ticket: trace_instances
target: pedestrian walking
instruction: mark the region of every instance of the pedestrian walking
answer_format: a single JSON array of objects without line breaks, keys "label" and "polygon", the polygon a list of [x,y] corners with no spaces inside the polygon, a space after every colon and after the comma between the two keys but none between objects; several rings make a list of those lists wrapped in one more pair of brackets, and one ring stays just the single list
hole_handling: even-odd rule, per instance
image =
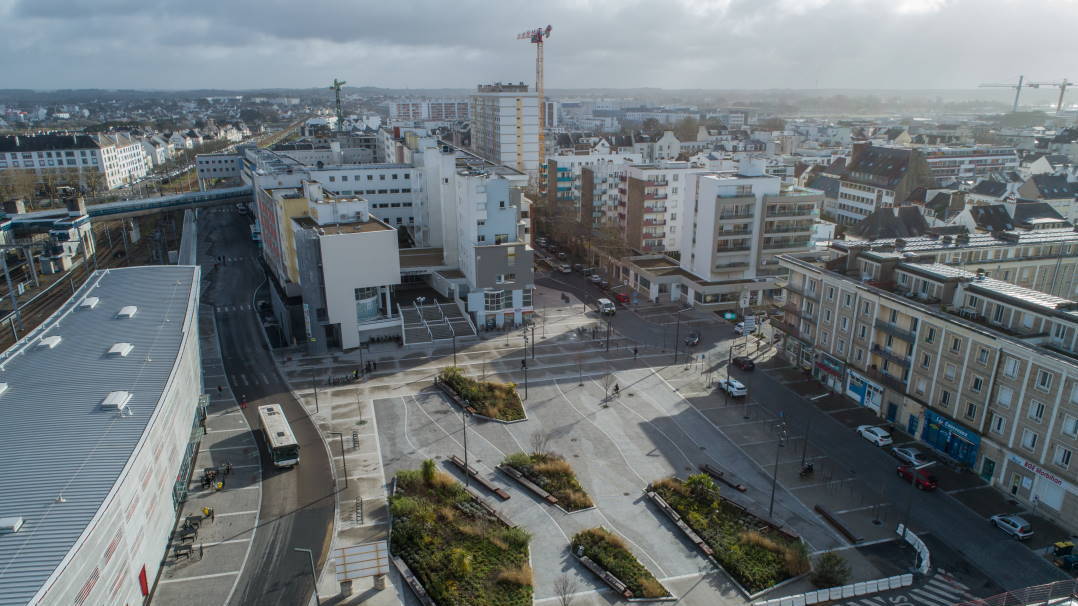
[{"label": "pedestrian walking", "polygon": [[376,361],[372,361],[372,370],[375,371],[377,370],[377,363]]},{"label": "pedestrian walking", "polygon": [[222,386],[220,385],[218,385],[217,388],[218,393],[221,394],[223,391]]},{"label": "pedestrian walking", "polygon": [[230,462],[226,461],[224,465],[224,471],[225,475],[231,474],[230,473],[232,469],[232,465]]},{"label": "pedestrian walking", "polygon": [[215,509],[213,508],[209,508],[209,516],[211,523],[215,521]]},{"label": "pedestrian walking", "polygon": [[634,360],[635,359],[637,359],[638,355],[638,347],[634,346],[633,351]]},{"label": "pedestrian walking", "polygon": [[241,399],[240,404],[241,409],[246,409],[247,405],[247,401],[245,393],[244,395],[241,395]]}]

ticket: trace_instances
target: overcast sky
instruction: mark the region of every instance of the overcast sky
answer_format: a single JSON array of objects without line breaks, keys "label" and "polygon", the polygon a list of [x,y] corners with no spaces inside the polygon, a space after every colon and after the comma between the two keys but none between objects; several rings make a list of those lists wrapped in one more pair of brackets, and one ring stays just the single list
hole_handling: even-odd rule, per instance
[{"label": "overcast sky", "polygon": [[549,88],[614,87],[729,88],[974,88],[980,81],[1011,81],[1021,74],[1039,80],[1078,79],[1074,60],[1078,55],[1078,0],[256,0],[0,0],[0,88],[242,88],[327,86],[335,76],[357,86],[470,88],[478,82],[534,80],[533,45],[514,38],[521,30],[553,24],[553,33],[546,46],[546,83]]}]

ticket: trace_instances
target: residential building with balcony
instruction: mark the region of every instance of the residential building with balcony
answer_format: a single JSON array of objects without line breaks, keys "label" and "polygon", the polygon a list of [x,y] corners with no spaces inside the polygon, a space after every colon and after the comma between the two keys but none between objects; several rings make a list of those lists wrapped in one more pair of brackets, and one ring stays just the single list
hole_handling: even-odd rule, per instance
[{"label": "residential building with balcony", "polygon": [[80,185],[102,191],[120,187],[146,175],[151,163],[140,141],[123,133],[104,133],[100,134],[67,134],[17,135],[0,137],[0,170],[33,171],[40,181],[51,179],[55,184]]},{"label": "residential building with balcony", "polygon": [[[550,214],[549,229],[565,236],[589,237],[604,224],[608,214],[617,206],[618,190],[622,185],[621,177],[625,174],[630,164],[639,164],[640,154],[613,151],[606,145],[605,150],[595,149],[585,154],[561,154],[546,158],[539,183],[539,196],[544,202],[544,209]],[[578,229],[579,233],[571,234],[563,233],[568,226]]]},{"label": "residential building with balcony", "polygon": [[679,212],[683,205],[687,182],[691,175],[706,172],[706,168],[687,162],[664,161],[654,164],[644,164],[630,165],[620,179],[617,204],[612,210],[611,224],[617,227],[628,247],[644,253],[657,253],[667,251],[677,251],[679,247],[681,222]]},{"label": "residential building with balcony", "polygon": [[893,207],[905,201],[912,191],[918,187],[935,185],[932,173],[921,152],[911,148],[889,147],[860,143],[854,145],[850,158],[842,170],[837,198],[829,200],[824,209],[824,216],[841,225],[857,224],[880,208]]},{"label": "residential building with balcony", "polygon": [[790,361],[809,370],[826,385],[902,428],[946,459],[966,467],[1008,495],[1073,529],[1078,528],[1078,468],[1071,468],[1073,454],[1078,447],[1078,302],[1018,286],[945,263],[921,263],[896,255],[879,263],[879,272],[865,276],[866,252],[852,249],[829,260],[783,254],[779,262],[790,270],[783,319],[774,323],[778,332],[784,334],[783,353]]},{"label": "residential building with balcony", "polygon": [[918,147],[925,160],[937,186],[945,186],[964,181],[972,183],[993,174],[1017,170],[1021,162],[1014,147],[982,145],[967,146]]}]

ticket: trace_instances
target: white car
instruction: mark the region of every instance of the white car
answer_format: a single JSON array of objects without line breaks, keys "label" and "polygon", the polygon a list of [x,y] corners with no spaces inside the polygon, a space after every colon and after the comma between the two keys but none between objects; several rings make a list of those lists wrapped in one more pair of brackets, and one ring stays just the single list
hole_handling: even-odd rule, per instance
[{"label": "white car", "polygon": [[1017,515],[1012,515],[998,514],[989,518],[990,523],[999,528],[1017,540],[1023,540],[1032,536],[1033,532],[1029,522]]},{"label": "white car", "polygon": [[599,284],[602,280],[602,276],[597,273],[596,273],[589,276],[589,280],[594,284]]},{"label": "white car", "polygon": [[731,396],[736,397],[747,396],[747,390],[746,386],[736,379],[725,379],[719,381],[719,387]]},{"label": "white car", "polygon": [[572,270],[570,265],[566,264],[561,264],[558,268],[561,273],[571,273]]},{"label": "white car", "polygon": [[[746,331],[744,322],[740,322],[735,325],[734,330],[735,334],[739,335],[743,335]],[[754,323],[748,331],[750,334],[757,331],[758,326]]]},{"label": "white car", "polygon": [[879,427],[867,425],[857,426],[857,430],[860,436],[877,446],[881,447],[891,445],[893,441],[889,432]]},{"label": "white car", "polygon": [[894,456],[900,460],[912,466],[921,466],[932,461],[923,452],[918,449],[909,447],[894,447],[891,451]]}]

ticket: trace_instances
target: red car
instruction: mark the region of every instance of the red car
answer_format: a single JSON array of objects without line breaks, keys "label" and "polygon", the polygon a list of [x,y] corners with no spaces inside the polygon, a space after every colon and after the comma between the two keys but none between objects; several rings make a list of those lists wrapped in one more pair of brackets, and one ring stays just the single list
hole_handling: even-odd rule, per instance
[{"label": "red car", "polygon": [[617,302],[628,305],[630,302],[630,298],[628,294],[622,293],[614,293],[614,297]]},{"label": "red car", "polygon": [[916,478],[915,487],[921,490],[935,490],[938,486],[937,478],[925,468],[917,469],[907,465],[899,465],[897,469],[897,473],[899,477],[908,482],[912,481],[916,473]]},{"label": "red car", "polygon": [[749,371],[753,370],[755,366],[754,361],[750,358],[746,356],[738,356],[733,358],[732,362],[734,365],[742,370]]}]

